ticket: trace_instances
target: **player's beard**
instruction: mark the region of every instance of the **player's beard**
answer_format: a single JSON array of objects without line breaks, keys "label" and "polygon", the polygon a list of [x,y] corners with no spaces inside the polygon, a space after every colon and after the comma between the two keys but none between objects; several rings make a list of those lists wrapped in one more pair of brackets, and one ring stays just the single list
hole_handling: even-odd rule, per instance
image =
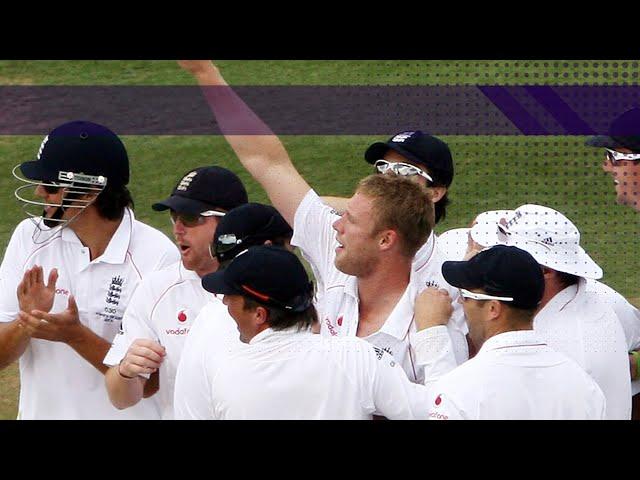
[{"label": "player's beard", "polygon": [[44,210],[42,215],[43,219],[43,223],[49,228],[53,228],[60,225],[60,222],[55,220],[61,220],[64,213],[64,207],[58,206],[54,214],[49,217],[46,217],[46,213]]}]

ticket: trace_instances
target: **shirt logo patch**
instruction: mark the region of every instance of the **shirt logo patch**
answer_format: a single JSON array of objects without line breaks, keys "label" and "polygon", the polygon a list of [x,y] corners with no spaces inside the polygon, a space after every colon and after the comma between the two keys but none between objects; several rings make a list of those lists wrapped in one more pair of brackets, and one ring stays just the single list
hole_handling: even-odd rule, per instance
[{"label": "shirt logo patch", "polygon": [[177,318],[179,322],[184,322],[187,320],[187,316],[184,309],[178,312]]},{"label": "shirt logo patch", "polygon": [[337,322],[338,326],[342,326],[343,320],[343,316],[340,316],[337,320]]},{"label": "shirt logo patch", "polygon": [[442,395],[438,395],[435,400],[435,402],[434,402],[436,406],[440,405],[442,401],[441,396]]},{"label": "shirt logo patch", "polygon": [[119,276],[114,276],[116,277],[112,277],[111,283],[108,290],[107,295],[105,300],[107,304],[113,304],[114,306],[118,306],[122,291],[122,286],[124,282],[123,278]]},{"label": "shirt logo patch", "polygon": [[408,138],[412,137],[415,133],[414,131],[410,131],[408,132],[404,132],[397,135],[393,137],[391,141],[395,143],[401,143],[405,142]]},{"label": "shirt logo patch", "polygon": [[428,280],[425,282],[425,286],[428,288],[434,287],[435,288],[440,288],[439,284],[437,281],[433,280]]}]

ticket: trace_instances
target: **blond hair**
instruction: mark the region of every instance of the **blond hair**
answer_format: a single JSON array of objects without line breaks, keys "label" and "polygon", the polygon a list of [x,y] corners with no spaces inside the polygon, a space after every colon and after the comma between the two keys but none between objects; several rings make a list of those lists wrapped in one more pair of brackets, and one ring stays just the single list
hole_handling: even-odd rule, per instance
[{"label": "blond hair", "polygon": [[397,231],[400,240],[401,252],[408,257],[412,257],[428,239],[435,223],[433,202],[430,194],[424,186],[405,177],[393,174],[378,175],[373,174],[366,177],[359,182],[356,192],[365,195],[373,200],[375,223],[374,234],[386,229]]}]

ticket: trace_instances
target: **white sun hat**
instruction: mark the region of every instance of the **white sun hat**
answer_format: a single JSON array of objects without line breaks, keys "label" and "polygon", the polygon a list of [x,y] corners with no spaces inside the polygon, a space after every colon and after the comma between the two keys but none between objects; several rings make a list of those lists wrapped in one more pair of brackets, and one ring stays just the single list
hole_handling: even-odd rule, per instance
[{"label": "white sun hat", "polygon": [[457,228],[446,231],[437,237],[437,246],[447,261],[459,261],[463,259],[466,253],[468,246],[468,233],[471,228]]},{"label": "white sun hat", "polygon": [[555,270],[590,279],[600,279],[603,274],[602,270],[580,245],[580,233],[575,225],[561,213],[548,207],[531,204],[523,205],[512,211],[494,211],[479,215],[470,233],[475,242],[485,247],[501,244],[515,246],[529,252],[539,264]]}]

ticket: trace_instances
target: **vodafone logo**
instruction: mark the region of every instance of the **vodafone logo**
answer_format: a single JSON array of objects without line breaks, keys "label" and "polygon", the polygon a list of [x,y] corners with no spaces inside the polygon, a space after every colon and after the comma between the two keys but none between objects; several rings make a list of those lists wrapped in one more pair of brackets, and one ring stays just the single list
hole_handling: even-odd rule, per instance
[{"label": "vodafone logo", "polygon": [[337,322],[338,326],[342,326],[343,320],[343,316],[340,316],[337,320]]},{"label": "vodafone logo", "polygon": [[436,406],[440,405],[442,401],[441,396],[442,395],[438,395],[435,400],[435,402],[434,402]]},{"label": "vodafone logo", "polygon": [[188,328],[182,328],[180,329],[165,329],[165,331],[166,335],[171,336],[180,336],[187,335],[190,329]]},{"label": "vodafone logo", "polygon": [[69,296],[70,292],[68,290],[60,288],[58,288],[55,290],[55,294],[58,295],[62,295]]},{"label": "vodafone logo", "polygon": [[186,321],[187,320],[187,316],[184,310],[180,310],[177,316],[178,321],[182,323]]},{"label": "vodafone logo", "polygon": [[327,328],[332,336],[337,336],[338,333],[327,317],[325,320],[325,324]]}]

